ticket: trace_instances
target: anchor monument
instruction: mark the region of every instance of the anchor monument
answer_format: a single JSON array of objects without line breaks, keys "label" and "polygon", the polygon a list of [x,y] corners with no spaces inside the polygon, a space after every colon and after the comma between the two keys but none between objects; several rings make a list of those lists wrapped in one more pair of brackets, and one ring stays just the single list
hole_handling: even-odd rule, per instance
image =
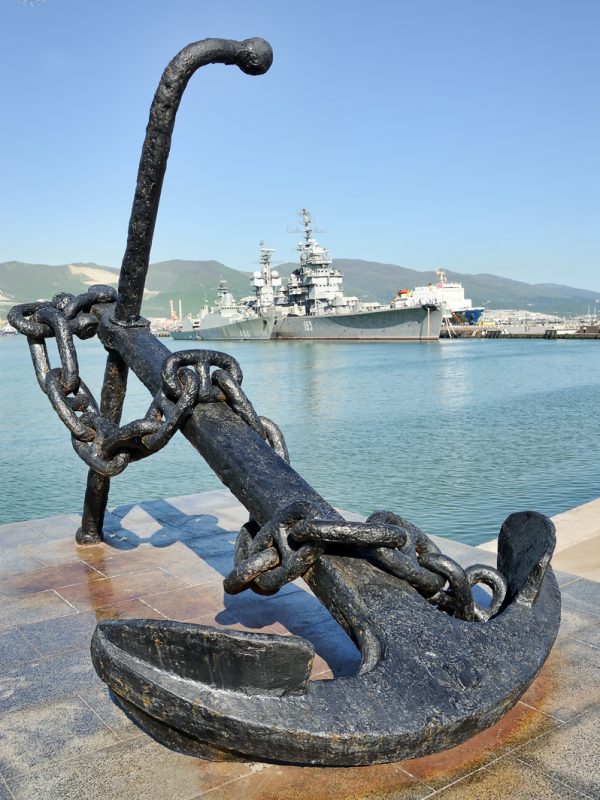
[{"label": "anchor monument", "polygon": [[[208,758],[245,758],[313,765],[364,765],[416,757],[454,746],[496,722],[516,702],[538,674],[554,642],[560,619],[560,595],[549,563],[555,546],[554,526],[545,516],[532,512],[514,513],[501,525],[496,569],[477,564],[465,569],[444,554],[421,530],[393,512],[375,512],[363,523],[345,521],[290,465],[284,438],[276,424],[257,413],[241,387],[243,376],[239,363],[227,354],[210,350],[188,350],[172,353],[153,336],[140,312],[155,223],[177,109],[189,79],[198,68],[209,63],[236,65],[248,75],[263,75],[272,63],[272,48],[263,40],[207,39],[187,46],[166,66],[151,106],[118,288],[96,285],[80,296],[60,293],[50,301],[15,306],[8,315],[11,325],[27,336],[37,381],[71,434],[74,450],[90,466],[78,543],[100,542],[111,480],[133,461],[152,455],[180,430],[251,515],[237,537],[234,567],[224,581],[225,591],[271,594],[301,576],[361,650],[361,667],[356,675],[331,681],[309,681],[314,649],[304,638],[223,630],[201,625],[152,620],[105,621],[98,624],[90,646],[94,667],[126,711],[162,743]],[[97,335],[109,354],[99,404],[80,376],[74,341]],[[143,382],[153,396],[145,417],[120,425],[129,369]],[[472,589],[482,582],[492,591],[489,606],[477,604]],[[45,343],[55,337],[61,366],[51,367]]]}]

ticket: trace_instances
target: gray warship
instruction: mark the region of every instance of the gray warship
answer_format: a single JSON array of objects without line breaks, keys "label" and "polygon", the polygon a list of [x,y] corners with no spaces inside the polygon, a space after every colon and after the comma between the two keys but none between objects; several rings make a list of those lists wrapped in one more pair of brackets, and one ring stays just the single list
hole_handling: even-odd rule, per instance
[{"label": "gray warship", "polygon": [[205,307],[197,317],[184,321],[180,330],[172,331],[171,335],[174,340],[253,340],[270,339],[273,329],[274,317],[265,308],[265,313],[258,314],[250,308],[249,304],[243,302],[237,303],[230,292],[226,281],[222,280],[219,284],[217,302],[214,308]]},{"label": "gray warship", "polygon": [[261,242],[260,259],[261,268],[250,276],[254,293],[236,303],[222,281],[215,310],[206,309],[186,328],[172,334],[174,339],[292,339],[315,340],[404,340],[427,341],[438,339],[442,322],[442,307],[434,302],[423,302],[411,296],[404,299],[396,298],[393,304],[360,301],[357,297],[343,294],[343,273],[334,267],[329,252],[314,239],[311,213],[306,209],[301,209],[304,238],[299,244],[300,264],[292,272],[285,287],[278,272],[271,268],[271,250]]}]

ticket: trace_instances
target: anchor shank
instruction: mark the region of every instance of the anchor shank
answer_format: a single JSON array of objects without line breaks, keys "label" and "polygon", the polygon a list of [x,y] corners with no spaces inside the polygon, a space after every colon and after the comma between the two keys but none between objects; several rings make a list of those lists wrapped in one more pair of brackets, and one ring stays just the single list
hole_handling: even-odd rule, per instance
[{"label": "anchor shank", "polygon": [[[297,472],[275,453],[273,449],[232,411],[224,401],[198,405],[182,428],[182,432],[224,483],[260,524],[264,524],[280,510],[296,500],[307,501],[316,506],[321,519],[340,520],[340,516]],[[102,307],[103,317],[97,334],[105,346],[116,351],[153,395],[162,385],[161,369],[165,359],[172,353],[144,327],[125,327],[110,322],[110,311]]]}]

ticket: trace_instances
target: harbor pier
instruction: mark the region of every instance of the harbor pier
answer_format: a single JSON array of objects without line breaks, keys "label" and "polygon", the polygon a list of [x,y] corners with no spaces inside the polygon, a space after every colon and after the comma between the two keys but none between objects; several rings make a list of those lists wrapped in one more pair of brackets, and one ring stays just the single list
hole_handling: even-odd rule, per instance
[{"label": "harbor pier", "polygon": [[[90,637],[98,620],[132,618],[173,619],[268,633],[297,634],[313,642],[316,652],[311,679],[325,680],[355,673],[360,663],[357,648],[300,579],[269,598],[253,594],[225,595],[221,582],[232,563],[234,539],[248,512],[225,490],[122,506],[107,513],[104,543],[77,546],[74,538],[80,515],[70,514],[0,526],[1,577],[0,640],[0,800],[113,800],[164,800],[247,798],[352,798],[380,796],[417,800],[434,797],[444,800],[476,798],[592,798],[600,796],[600,774],[597,757],[600,738],[600,592],[596,521],[600,500],[556,517],[558,544],[554,564],[562,595],[562,620],[558,640],[538,678],[513,709],[494,726],[454,749],[423,758],[371,767],[321,768],[202,760],[163,748],[132,722],[114,703],[93,669],[89,652]],[[462,564],[496,563],[493,551],[443,539],[443,549]]]}]

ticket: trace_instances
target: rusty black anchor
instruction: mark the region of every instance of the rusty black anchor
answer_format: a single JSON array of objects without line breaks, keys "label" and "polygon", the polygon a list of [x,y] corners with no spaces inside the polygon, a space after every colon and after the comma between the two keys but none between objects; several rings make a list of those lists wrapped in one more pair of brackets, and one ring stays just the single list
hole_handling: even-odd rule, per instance
[{"label": "rusty black anchor", "polygon": [[[223,584],[229,593],[250,589],[266,595],[301,576],[359,646],[362,658],[358,675],[329,681],[308,681],[314,650],[304,638],[219,630],[206,626],[151,620],[110,621],[97,624],[91,649],[94,666],[124,709],[162,743],[207,757],[260,759],[300,764],[361,765],[419,756],[453,746],[497,721],[517,701],[541,669],[556,636],[560,618],[560,596],[549,562],[556,542],[552,522],[533,511],[511,514],[500,529],[497,570],[478,565],[463,570],[416,527],[394,513],[376,512],[363,523],[347,522],[291,468],[283,435],[273,422],[258,415],[241,388],[242,372],[238,363],[226,354],[208,350],[191,350],[172,354],[151,333],[140,312],[154,228],[176,112],[187,82],[198,67],[210,63],[235,64],[251,76],[267,72],[272,60],[271,46],[259,38],[238,42],[212,38],[185,47],[166,68],[154,98],[142,154],[118,291],[97,285],[82,295],[58,294],[51,302],[17,305],[9,314],[10,323],[27,336],[38,381],[71,434],[75,451],[90,467],[79,543],[100,541],[110,481],[132,461],[153,454],[179,429],[251,514],[236,542],[235,565]],[[74,340],[97,334],[109,353],[100,405],[80,377]],[[154,395],[146,416],[120,426],[129,368]],[[480,582],[491,588],[492,600],[485,608],[475,602],[471,588]],[[45,339],[56,337],[61,365],[51,369]]]}]

